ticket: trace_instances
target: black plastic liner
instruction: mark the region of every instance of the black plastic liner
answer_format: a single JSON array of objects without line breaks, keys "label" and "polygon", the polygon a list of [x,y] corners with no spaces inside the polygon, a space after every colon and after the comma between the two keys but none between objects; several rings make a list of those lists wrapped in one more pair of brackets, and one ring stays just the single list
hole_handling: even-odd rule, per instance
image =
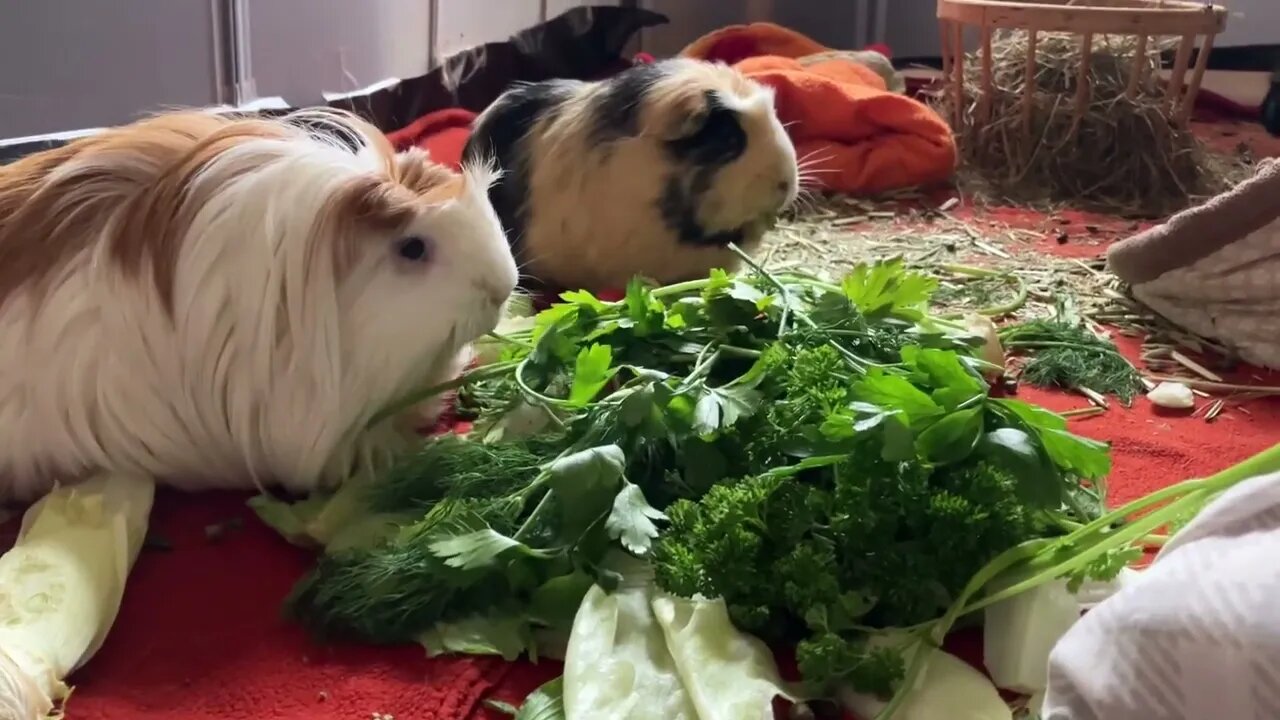
[{"label": "black plastic liner", "polygon": [[[385,132],[396,130],[431,112],[452,107],[480,112],[514,81],[534,82],[553,78],[592,79],[607,76],[632,63],[622,53],[639,30],[668,23],[667,16],[633,6],[581,6],[516,34],[504,41],[493,42],[455,54],[428,73],[364,95],[351,96],[330,102],[326,105],[355,112]],[[47,139],[0,147],[0,165],[21,157],[66,144],[69,140]],[[286,113],[287,109],[258,111],[265,116]]]}]

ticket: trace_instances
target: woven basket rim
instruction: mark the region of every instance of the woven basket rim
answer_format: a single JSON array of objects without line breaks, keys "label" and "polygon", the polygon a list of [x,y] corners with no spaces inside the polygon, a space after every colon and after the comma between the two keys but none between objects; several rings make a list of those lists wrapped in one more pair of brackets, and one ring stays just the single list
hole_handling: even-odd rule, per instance
[{"label": "woven basket rim", "polygon": [[995,28],[1028,29],[1049,32],[1062,32],[1164,35],[1217,35],[1225,30],[1228,14],[1226,6],[1181,0],[1163,0],[1164,6],[1157,6],[1158,0],[1131,0],[1140,3],[1142,7],[1118,7],[1113,4],[1068,5],[1050,0],[937,0],[937,19],[968,25]]},{"label": "woven basket rim", "polygon": [[[1138,5],[1133,7],[1105,4],[1066,4],[1071,0],[938,0],[939,5],[953,5],[996,8],[1001,9],[1054,10],[1069,11],[1074,13],[1107,12],[1135,12],[1145,14],[1175,14],[1217,12],[1227,13],[1226,6],[1188,0],[1127,0]],[[1078,0],[1085,3],[1091,0]]]}]

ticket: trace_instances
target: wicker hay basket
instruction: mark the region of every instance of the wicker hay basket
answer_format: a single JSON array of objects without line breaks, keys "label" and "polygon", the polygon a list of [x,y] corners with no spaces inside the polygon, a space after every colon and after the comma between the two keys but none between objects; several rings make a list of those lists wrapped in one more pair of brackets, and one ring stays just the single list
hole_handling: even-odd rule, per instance
[{"label": "wicker hay basket", "polygon": [[[1036,40],[1039,33],[1070,33],[1078,36],[1082,53],[1075,106],[1082,109],[1087,103],[1089,67],[1095,35],[1125,35],[1137,38],[1137,55],[1145,55],[1152,38],[1180,38],[1169,82],[1166,88],[1168,117],[1179,125],[1186,125],[1198,94],[1215,36],[1225,29],[1228,11],[1220,5],[1182,0],[1040,0],[1032,2],[993,0],[937,0],[937,15],[941,27],[944,76],[957,118],[965,104],[965,42],[967,29],[976,28],[979,39],[982,82],[977,100],[979,117],[990,118],[992,35],[999,30],[1022,30],[1028,35],[1027,78],[1034,73]],[[1143,76],[1144,63],[1134,62],[1127,90],[1131,97],[1141,84],[1153,80]],[[1021,110],[1028,124],[1032,110],[1032,99],[1028,94]],[[1198,38],[1201,46],[1193,69],[1188,66]]]}]

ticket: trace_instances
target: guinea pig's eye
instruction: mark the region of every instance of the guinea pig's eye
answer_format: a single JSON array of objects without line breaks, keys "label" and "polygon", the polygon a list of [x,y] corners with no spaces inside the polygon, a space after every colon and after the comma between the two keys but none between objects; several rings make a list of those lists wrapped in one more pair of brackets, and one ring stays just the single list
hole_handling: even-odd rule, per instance
[{"label": "guinea pig's eye", "polygon": [[433,254],[433,243],[427,238],[419,236],[407,236],[396,241],[396,253],[405,260],[416,262],[428,262]]}]

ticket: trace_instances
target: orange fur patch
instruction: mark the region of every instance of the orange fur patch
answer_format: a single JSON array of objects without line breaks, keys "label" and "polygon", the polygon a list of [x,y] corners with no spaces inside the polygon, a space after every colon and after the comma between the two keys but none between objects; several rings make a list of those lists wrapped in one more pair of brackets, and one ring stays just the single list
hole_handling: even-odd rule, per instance
[{"label": "orange fur patch", "polygon": [[[190,223],[207,199],[190,195],[194,178],[215,159],[242,143],[258,139],[300,137],[297,127],[285,121],[188,111],[168,113],[109,130],[0,167],[0,306],[22,287],[43,293],[52,277],[73,258],[103,241],[109,258],[131,277],[139,277],[149,265],[153,285],[165,307],[172,310],[177,258]],[[436,205],[457,197],[463,190],[463,177],[416,150],[397,156],[391,143],[373,126],[348,112],[323,110],[304,113],[363,135],[382,159],[382,172],[353,178],[322,217],[316,218],[317,238],[335,238],[334,261],[339,272],[349,268],[358,254],[353,223],[387,233],[401,228],[426,205]],[[102,224],[115,215],[120,223],[104,236]]]}]

